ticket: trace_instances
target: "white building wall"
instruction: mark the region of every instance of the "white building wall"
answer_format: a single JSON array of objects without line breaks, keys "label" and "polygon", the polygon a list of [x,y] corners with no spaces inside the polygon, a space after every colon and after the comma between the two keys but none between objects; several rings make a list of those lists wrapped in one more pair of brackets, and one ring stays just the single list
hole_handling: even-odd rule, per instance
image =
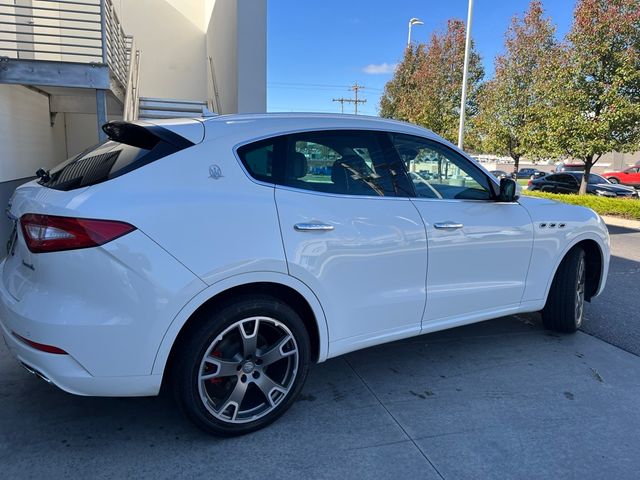
[{"label": "white building wall", "polygon": [[266,23],[267,9],[267,0],[239,0],[237,16],[237,52],[236,56],[238,76],[237,85],[238,113],[266,112],[267,52],[267,27]]},{"label": "white building wall", "polygon": [[[217,113],[223,114],[238,112],[237,65],[237,0],[214,0],[212,15],[206,34],[206,47],[207,57],[211,59],[217,87],[219,94],[219,104]],[[210,64],[209,79],[207,83],[209,100],[214,98],[213,85],[211,78],[212,73]]]},{"label": "white building wall", "polygon": [[[267,47],[266,26],[267,4],[266,0],[214,0],[212,14],[208,27],[206,37],[207,56],[212,59],[220,102],[220,113],[233,113],[266,112],[266,57]],[[213,99],[213,83],[209,77],[208,86],[209,98]]]},{"label": "white building wall", "polygon": [[2,147],[0,159],[0,183],[34,176],[37,169],[41,167],[48,168],[52,167],[66,158],[64,123],[59,117],[52,128],[50,121],[48,97],[21,86],[0,84],[0,143]]},{"label": "white building wall", "polygon": [[115,3],[119,10],[119,16],[126,33],[134,36],[137,47],[141,52],[140,85],[140,96],[202,101],[207,100],[205,35],[202,28],[204,12],[204,0],[123,0]]}]

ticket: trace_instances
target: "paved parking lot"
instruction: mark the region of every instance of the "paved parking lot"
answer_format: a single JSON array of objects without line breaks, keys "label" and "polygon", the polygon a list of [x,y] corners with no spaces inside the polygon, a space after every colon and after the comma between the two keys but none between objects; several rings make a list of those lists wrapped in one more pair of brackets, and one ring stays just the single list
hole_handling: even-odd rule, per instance
[{"label": "paved parking lot", "polygon": [[585,313],[586,319],[584,325],[585,331],[635,354],[640,356],[640,300],[637,296],[640,292],[640,222],[618,221],[608,226],[611,239],[612,254],[608,279],[606,288],[602,295],[586,306]]},{"label": "paved parking lot", "polygon": [[279,421],[268,429],[236,439],[217,439],[201,433],[180,417],[170,397],[127,399],[84,398],[67,395],[26,373],[0,348],[0,471],[3,478],[280,478],[606,478],[637,478],[640,467],[640,358],[586,334],[562,336],[543,331],[536,315],[506,318],[372,348],[326,362],[313,369],[300,401]]}]

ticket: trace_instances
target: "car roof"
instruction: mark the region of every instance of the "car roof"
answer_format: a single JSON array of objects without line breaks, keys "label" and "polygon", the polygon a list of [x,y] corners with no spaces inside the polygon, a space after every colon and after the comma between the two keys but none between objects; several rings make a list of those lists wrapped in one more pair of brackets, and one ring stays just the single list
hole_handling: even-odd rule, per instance
[{"label": "car roof", "polygon": [[298,131],[321,129],[360,129],[381,130],[418,135],[440,141],[456,148],[454,145],[429,130],[407,122],[372,116],[343,114],[277,112],[279,113],[272,113],[233,114],[213,116],[202,120],[207,130],[206,139],[214,138],[221,134],[227,134],[234,131],[247,139],[264,137]]}]

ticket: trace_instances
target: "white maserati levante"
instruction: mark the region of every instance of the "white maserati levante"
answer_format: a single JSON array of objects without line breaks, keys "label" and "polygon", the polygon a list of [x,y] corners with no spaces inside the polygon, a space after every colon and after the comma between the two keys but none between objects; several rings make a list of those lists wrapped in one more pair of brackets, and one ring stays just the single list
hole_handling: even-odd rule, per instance
[{"label": "white maserati levante", "polygon": [[185,414],[204,430],[223,435],[245,434],[270,423],[291,406],[302,387],[310,365],[357,349],[515,313],[541,311],[546,328],[571,333],[582,324],[584,304],[603,290],[609,263],[609,237],[603,221],[589,209],[520,196],[512,179],[497,180],[466,154],[427,130],[408,124],[375,118],[308,114],[224,115],[208,119],[106,124],[107,141],[76,156],[17,189],[6,212],[14,223],[0,282],[0,327],[10,351],[25,368],[70,393],[99,396],[155,396],[164,382],[172,387]]}]

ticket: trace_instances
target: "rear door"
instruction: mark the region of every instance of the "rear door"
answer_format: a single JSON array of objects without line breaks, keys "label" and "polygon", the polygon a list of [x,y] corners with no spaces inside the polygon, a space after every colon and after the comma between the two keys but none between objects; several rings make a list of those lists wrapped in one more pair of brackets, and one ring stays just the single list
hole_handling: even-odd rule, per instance
[{"label": "rear door", "polygon": [[[366,131],[321,131],[293,134],[267,142],[260,147],[268,153],[262,156],[277,177],[275,195],[283,241],[290,274],[308,285],[319,298],[328,320],[331,356],[366,346],[419,333],[425,302],[425,282],[427,263],[426,235],[422,219],[409,198],[410,184],[400,165],[389,163],[380,139],[384,134]],[[260,154],[245,147],[238,152],[255,171],[265,170],[259,164]]]}]

